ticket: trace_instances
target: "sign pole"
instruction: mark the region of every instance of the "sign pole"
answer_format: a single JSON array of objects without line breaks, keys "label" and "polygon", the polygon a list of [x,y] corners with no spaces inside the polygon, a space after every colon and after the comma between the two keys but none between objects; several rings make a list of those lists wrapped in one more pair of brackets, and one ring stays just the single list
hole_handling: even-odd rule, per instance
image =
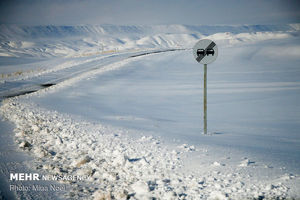
[{"label": "sign pole", "polygon": [[193,48],[193,53],[194,57],[198,63],[204,64],[204,77],[203,96],[203,122],[204,126],[203,130],[203,134],[207,134],[207,64],[211,63],[216,60],[216,59],[218,55],[218,49],[216,43],[211,40],[207,39],[202,39],[195,44]]},{"label": "sign pole", "polygon": [[204,98],[203,106],[204,110],[204,134],[207,134],[207,64],[204,64],[204,92],[203,90]]}]

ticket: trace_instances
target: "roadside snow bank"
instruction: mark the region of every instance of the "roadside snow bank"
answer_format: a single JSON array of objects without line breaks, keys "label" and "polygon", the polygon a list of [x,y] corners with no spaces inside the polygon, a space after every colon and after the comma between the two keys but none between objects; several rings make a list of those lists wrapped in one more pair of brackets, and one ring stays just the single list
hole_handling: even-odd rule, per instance
[{"label": "roadside snow bank", "polygon": [[[20,148],[28,152],[36,158],[32,165],[37,168],[53,175],[68,176],[87,176],[87,179],[79,181],[63,181],[72,186],[72,190],[67,193],[64,198],[87,199],[147,199],[151,198],[172,199],[218,199],[277,198],[282,199],[290,197],[287,183],[296,177],[274,180],[270,183],[266,181],[248,182],[249,176],[247,172],[241,173],[241,169],[247,168],[252,163],[248,160],[244,161],[234,169],[226,169],[226,165],[215,162],[208,173],[198,174],[188,173],[181,169],[183,165],[182,160],[185,154],[196,151],[204,158],[206,153],[186,145],[172,150],[165,145],[159,139],[147,136],[142,136],[138,138],[129,137],[131,130],[118,129],[93,123],[75,120],[70,116],[61,114],[57,112],[44,109],[32,103],[24,101],[20,97],[4,101],[0,109],[1,114],[7,119],[15,123],[15,139]],[[221,167],[226,170],[217,171],[216,167]]]},{"label": "roadside snow bank", "polygon": [[[37,159],[34,165],[39,169],[48,170],[51,174],[68,175],[85,175],[90,177],[84,182],[71,182],[75,189],[66,195],[69,198],[90,197],[94,192],[96,196],[107,195],[112,196],[117,199],[133,196],[145,197],[146,196],[163,196],[165,190],[164,186],[169,184],[169,179],[174,176],[173,171],[180,165],[178,155],[167,151],[165,147],[161,146],[159,140],[149,137],[141,137],[138,141],[134,141],[127,137],[122,130],[115,130],[108,127],[104,127],[100,124],[92,124],[85,122],[77,122],[68,117],[55,112],[40,109],[36,109],[36,105],[23,104],[16,101],[7,101],[1,108],[1,112],[10,120],[16,122],[16,141],[23,150],[30,151]],[[160,189],[156,189],[157,186],[156,181],[160,181]],[[181,191],[177,191],[178,195]]]}]

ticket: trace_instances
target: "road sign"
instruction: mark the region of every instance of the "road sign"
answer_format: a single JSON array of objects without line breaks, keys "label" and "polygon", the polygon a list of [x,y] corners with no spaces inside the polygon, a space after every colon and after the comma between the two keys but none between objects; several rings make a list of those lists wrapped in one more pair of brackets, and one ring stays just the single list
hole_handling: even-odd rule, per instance
[{"label": "road sign", "polygon": [[193,50],[193,54],[197,62],[204,64],[204,83],[203,96],[204,94],[203,103],[203,108],[204,116],[203,114],[204,130],[204,134],[207,134],[207,64],[211,63],[216,60],[216,59],[218,55],[218,49],[216,44],[211,40],[207,39],[204,39],[199,41],[194,45]]},{"label": "road sign", "polygon": [[197,62],[201,63],[202,64],[207,64],[211,63],[216,60],[216,59],[218,55],[218,50],[217,46],[212,40],[206,39],[202,39],[195,44],[193,48],[193,54]]}]

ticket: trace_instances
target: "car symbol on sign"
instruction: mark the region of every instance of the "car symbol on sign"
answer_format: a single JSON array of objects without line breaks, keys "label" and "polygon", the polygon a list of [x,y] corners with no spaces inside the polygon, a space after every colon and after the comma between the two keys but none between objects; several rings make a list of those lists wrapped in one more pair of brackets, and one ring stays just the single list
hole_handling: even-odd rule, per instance
[{"label": "car symbol on sign", "polygon": [[197,55],[200,56],[200,55],[203,56],[208,55],[206,56],[210,55],[214,56],[214,50],[212,49],[205,49],[207,50],[202,49],[198,49],[197,51]]}]

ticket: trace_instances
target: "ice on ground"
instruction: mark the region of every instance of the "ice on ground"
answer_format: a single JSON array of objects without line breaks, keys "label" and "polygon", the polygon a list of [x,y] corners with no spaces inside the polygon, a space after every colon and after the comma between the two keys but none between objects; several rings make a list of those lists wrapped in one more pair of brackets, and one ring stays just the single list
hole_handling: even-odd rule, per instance
[{"label": "ice on ground", "polygon": [[241,161],[240,165],[238,166],[242,167],[246,167],[250,165],[250,164],[254,164],[256,162],[252,161],[248,160],[250,159],[245,158],[245,160]]}]

